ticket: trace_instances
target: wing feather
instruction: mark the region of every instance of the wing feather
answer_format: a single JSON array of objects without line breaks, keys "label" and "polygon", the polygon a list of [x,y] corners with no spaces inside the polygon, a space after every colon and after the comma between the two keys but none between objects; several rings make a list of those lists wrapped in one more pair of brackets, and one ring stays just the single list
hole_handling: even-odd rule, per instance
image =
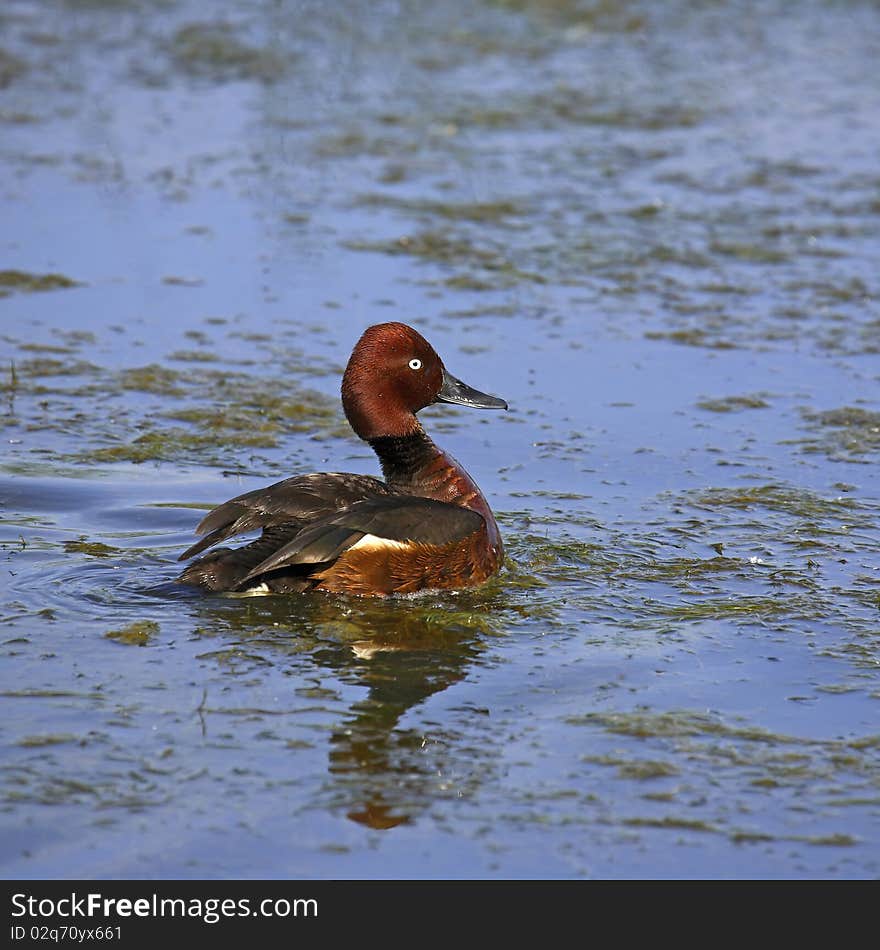
[{"label": "wing feather", "polygon": [[413,496],[392,496],[361,500],[340,511],[336,511],[303,529],[295,537],[249,571],[242,579],[242,584],[249,583],[262,574],[296,565],[330,563],[367,535],[390,541],[442,546],[464,538],[472,534],[485,524],[483,517],[476,511],[444,502]]},{"label": "wing feather", "polygon": [[367,498],[393,496],[399,493],[375,477],[342,473],[321,473],[297,476],[238,496],[216,507],[205,516],[196,528],[196,533],[203,536],[179,556],[178,560],[186,560],[231,537],[278,525],[303,526]]}]

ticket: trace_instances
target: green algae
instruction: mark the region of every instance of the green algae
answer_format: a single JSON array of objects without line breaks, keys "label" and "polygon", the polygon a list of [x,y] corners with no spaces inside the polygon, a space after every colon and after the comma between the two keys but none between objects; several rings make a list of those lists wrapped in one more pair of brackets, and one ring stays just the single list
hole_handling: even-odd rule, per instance
[{"label": "green algae", "polygon": [[630,712],[590,713],[567,717],[566,722],[575,726],[600,726],[609,732],[643,739],[655,737],[681,738],[703,736],[717,736],[773,746],[780,745],[807,745],[809,741],[792,736],[786,736],[751,726],[736,726],[728,724],[717,717],[689,710],[674,710],[656,713],[644,712]]},{"label": "green algae", "polygon": [[[198,455],[207,449],[218,449],[217,435],[209,433],[195,433],[190,429],[172,426],[162,426],[144,433],[130,442],[89,450],[88,457],[98,462],[118,462],[123,461],[141,463],[149,461],[170,461],[191,455]],[[273,448],[278,444],[274,436],[256,431],[251,428],[237,429],[225,429],[226,445],[233,443],[240,448]]]},{"label": "green algae", "polygon": [[469,274],[460,274],[453,277],[448,278],[443,282],[444,286],[457,290],[480,292],[492,291],[498,289],[496,282],[477,277]]},{"label": "green algae", "polygon": [[1,48],[0,49],[0,89],[4,89],[23,76],[28,71],[28,67],[25,61]]},{"label": "green algae", "polygon": [[646,339],[650,340],[671,342],[682,345],[719,350],[737,349],[737,344],[728,339],[719,338],[712,332],[698,327],[697,328],[663,331],[646,331],[644,335]]},{"label": "green algae", "polygon": [[404,153],[417,151],[417,146],[415,142],[387,135],[367,134],[360,131],[348,131],[322,137],[313,147],[316,157],[323,159],[344,158],[365,155],[376,157],[398,157]]},{"label": "green algae", "polygon": [[680,775],[680,769],[668,762],[659,760],[625,759],[611,755],[603,756],[584,756],[582,761],[616,767],[618,778],[645,781],[676,776]]},{"label": "green algae", "polygon": [[743,574],[750,565],[742,559],[722,556],[661,558],[634,547],[632,538],[625,547],[610,539],[595,543],[564,537],[549,538],[521,533],[512,541],[511,572],[508,581],[512,586],[533,587],[565,581],[593,585],[601,580],[620,585],[630,581],[640,583],[671,583],[687,585],[696,580]]},{"label": "green algae", "polygon": [[821,433],[818,438],[795,440],[794,444],[799,444],[804,452],[824,454],[835,460],[858,462],[868,461],[865,457],[880,451],[880,412],[864,409],[860,407],[847,406],[823,411],[803,410],[802,415],[811,428]]},{"label": "green algae", "polygon": [[106,558],[118,556],[121,552],[120,549],[104,543],[95,541],[89,541],[86,537],[82,537],[74,541],[68,541],[64,542],[64,550],[69,553],[77,553],[96,558]]},{"label": "green algae", "polygon": [[[444,316],[451,318],[464,319],[496,317],[513,317],[517,315],[517,308],[511,305],[503,305],[499,304],[482,307],[474,307],[465,309],[445,311]],[[473,289],[481,290],[492,289],[492,285],[484,282],[479,282],[479,286]],[[447,279],[446,286],[452,286],[451,282]]]},{"label": "green algae", "polygon": [[[182,369],[155,364],[110,371],[73,357],[61,359],[58,354],[35,357],[10,364],[9,380],[0,381],[0,390],[15,398],[16,413],[7,415],[4,426],[23,425],[30,431],[55,431],[68,437],[79,434],[86,442],[66,452],[60,445],[53,450],[58,459],[106,462],[142,462],[190,459],[224,464],[235,450],[276,449],[285,433],[306,433],[312,438],[352,438],[336,400],[292,382],[290,377],[252,376],[239,370],[202,366],[199,361]],[[299,362],[285,354],[278,367],[297,374]],[[92,416],[84,408],[96,398],[100,398],[103,411]],[[132,392],[154,398],[132,402],[125,397]],[[67,380],[73,377],[81,377],[73,386]]]},{"label": "green algae", "polygon": [[[89,362],[77,359],[57,359],[53,357],[45,356],[22,360],[10,364],[10,378],[9,383],[0,384],[0,388],[5,390],[20,389],[23,394],[27,392],[28,388],[25,383],[28,378],[33,379],[43,377],[92,376],[100,372],[99,368]],[[42,390],[30,384],[30,392],[41,392]]]},{"label": "green algae", "polygon": [[470,262],[487,266],[504,262],[498,253],[492,250],[478,247],[468,240],[446,232],[426,230],[391,240],[372,240],[346,241],[345,246],[353,250],[377,252],[394,256],[399,255],[407,255],[445,264]]},{"label": "green algae", "polygon": [[739,243],[731,242],[713,242],[710,249],[716,254],[733,257],[738,260],[758,264],[780,264],[785,262],[789,259],[787,254],[783,251],[778,249],[756,244],[743,242]]},{"label": "green algae", "polygon": [[75,742],[79,742],[80,738],[74,734],[51,734],[31,735],[22,737],[16,744],[21,747],[26,748],[38,748]]},{"label": "green algae", "polygon": [[814,845],[825,847],[850,847],[859,844],[859,839],[854,836],[842,833],[835,834],[810,836],[792,836],[791,840],[798,841]]},{"label": "green algae", "polygon": [[162,278],[162,283],[169,286],[192,287],[198,287],[202,286],[204,282],[202,278],[185,277],[174,275],[168,275]]},{"label": "green algae", "polygon": [[168,359],[174,361],[204,363],[215,363],[219,361],[219,357],[212,353],[199,350],[177,350],[168,354]]},{"label": "green algae", "polygon": [[18,270],[0,270],[0,297],[7,296],[14,292],[22,292],[27,293],[52,291],[82,286],[81,283],[59,273],[34,274]]},{"label": "green algae", "polygon": [[507,95],[507,105],[484,102],[477,97],[454,111],[441,116],[438,124],[451,129],[505,129],[577,127],[603,127],[627,130],[656,131],[691,128],[699,125],[705,118],[701,110],[691,105],[644,101],[629,104],[624,108],[615,108],[583,88],[560,84],[551,90],[534,93],[511,93]]},{"label": "green algae", "polygon": [[111,630],[104,634],[105,638],[112,640],[123,645],[145,647],[158,635],[160,627],[156,621],[144,620],[131,623],[122,628]]},{"label": "green algae", "polygon": [[[444,280],[444,285],[465,290],[490,290],[514,285],[521,282],[541,284],[546,282],[546,278],[536,271],[522,269],[500,251],[492,248],[478,245],[461,235],[439,230],[425,230],[390,240],[352,240],[344,242],[345,247],[353,250],[387,254],[393,256],[403,255],[416,257],[424,261],[467,269],[466,273],[458,274]],[[478,268],[482,273],[474,273],[471,268]]]},{"label": "green algae", "polygon": [[661,818],[636,817],[622,818],[621,824],[632,827],[664,828],[717,833],[720,829],[707,822],[701,820],[680,818],[673,816],[666,816]]},{"label": "green algae", "polygon": [[789,594],[783,598],[773,593],[772,595],[732,596],[724,598],[709,598],[700,602],[656,603],[653,608],[656,613],[677,620],[695,621],[709,619],[740,619],[757,621],[779,618],[794,618],[808,619],[815,617],[820,606],[814,594],[796,597]]},{"label": "green algae", "polygon": [[769,408],[769,404],[761,396],[753,395],[745,395],[741,396],[731,396],[702,400],[696,403],[698,408],[708,411],[719,413],[727,413],[750,409],[758,409]]},{"label": "green algae", "polygon": [[31,352],[64,355],[72,353],[73,349],[68,346],[48,344],[28,343],[26,344],[20,344],[18,348],[22,352]]},{"label": "green algae", "polygon": [[177,397],[184,395],[184,376],[180,372],[155,364],[122,370],[118,377],[118,384],[122,390],[152,393]]},{"label": "green algae", "polygon": [[170,40],[169,51],[174,65],[181,71],[194,77],[210,79],[216,82],[227,82],[237,80],[255,80],[271,84],[284,76],[290,58],[289,53],[284,57],[270,48],[251,45],[239,36],[237,28],[230,23],[216,22],[189,23],[178,29]]},{"label": "green algae", "polygon": [[524,209],[512,201],[470,202],[457,202],[426,199],[410,199],[384,194],[370,194],[360,198],[357,203],[365,207],[384,207],[420,216],[434,217],[458,221],[466,221],[480,223],[499,223],[524,214]]},{"label": "green algae", "polygon": [[15,111],[0,109],[0,123],[11,125],[27,125],[39,123],[41,120],[33,113],[15,110]]},{"label": "green algae", "polygon": [[790,515],[807,520],[831,518],[835,520],[856,518],[860,507],[853,498],[841,497],[827,498],[810,491],[779,485],[768,485],[728,488],[715,488],[690,492],[683,497],[693,507],[709,509],[726,508],[745,510],[765,509]]}]

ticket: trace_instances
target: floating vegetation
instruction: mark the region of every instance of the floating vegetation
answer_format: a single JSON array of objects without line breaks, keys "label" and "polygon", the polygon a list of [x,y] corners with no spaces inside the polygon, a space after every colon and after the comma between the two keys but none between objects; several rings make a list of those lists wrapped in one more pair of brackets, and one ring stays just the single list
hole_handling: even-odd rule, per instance
[{"label": "floating vegetation", "polygon": [[712,399],[701,400],[696,404],[698,408],[711,412],[722,413],[734,412],[749,409],[759,409],[768,408],[769,404],[762,397],[754,395],[744,395],[742,396],[730,396]]},{"label": "floating vegetation", "polygon": [[502,223],[509,219],[524,215],[524,209],[513,201],[467,202],[443,201],[428,199],[410,199],[384,194],[370,194],[360,198],[357,203],[366,207],[385,207],[419,216],[433,217],[459,221],[468,221],[480,223]]},{"label": "floating vegetation", "polygon": [[734,619],[760,621],[787,618],[808,619],[816,616],[818,606],[815,594],[809,594],[798,598],[788,594],[784,598],[775,593],[765,596],[731,596],[723,598],[711,598],[698,602],[689,602],[663,603],[654,605],[656,613],[677,620],[694,621],[712,619]]},{"label": "floating vegetation", "polygon": [[122,389],[177,397],[183,396],[185,392],[183,375],[177,371],[155,364],[146,366],[122,370],[118,377],[118,384]]},{"label": "floating vegetation", "polygon": [[[55,456],[67,460],[138,463],[190,459],[226,466],[236,450],[277,448],[283,435],[293,432],[307,433],[311,438],[353,438],[336,399],[297,385],[288,378],[259,376],[195,364],[179,369],[153,364],[111,372],[73,357],[41,356],[15,362],[8,379],[0,381],[0,390],[16,397],[16,416],[5,424],[24,424],[36,431],[50,430],[79,438],[80,444],[66,450],[56,443]],[[102,400],[102,413],[89,415],[83,408],[97,396]],[[130,400],[128,393],[144,394],[154,399]],[[65,385],[73,377],[81,378],[78,385]]]},{"label": "floating vegetation", "polygon": [[90,541],[84,536],[74,541],[68,541],[64,542],[64,550],[69,553],[77,553],[96,558],[107,558],[117,556],[121,553],[120,549],[100,542]]},{"label": "floating vegetation", "polygon": [[644,335],[646,339],[665,341],[688,346],[701,347],[719,350],[735,349],[737,345],[732,341],[725,339],[719,339],[715,334],[700,328],[665,331],[646,331]]},{"label": "floating vegetation", "polygon": [[440,263],[475,263],[484,266],[500,266],[506,262],[497,252],[484,248],[479,248],[463,238],[439,231],[423,231],[412,235],[406,235],[391,240],[369,241],[346,241],[345,246],[355,250],[370,251],[393,255],[404,255],[413,256]]},{"label": "floating vegetation", "polygon": [[788,255],[779,249],[750,243],[712,242],[711,249],[714,253],[735,258],[741,261],[763,264],[779,264],[788,260]]},{"label": "floating vegetation", "polygon": [[866,457],[880,451],[880,413],[856,407],[841,407],[841,408],[818,412],[804,410],[803,416],[813,429],[817,429],[822,435],[818,438],[801,440],[795,444],[800,444],[804,452],[825,454],[836,460],[859,462],[869,461]]},{"label": "floating vegetation", "polygon": [[533,93],[507,93],[505,105],[496,100],[488,101],[475,97],[468,97],[467,104],[450,113],[443,114],[438,120],[438,125],[454,129],[463,128],[493,129],[548,128],[563,126],[590,126],[649,131],[695,127],[703,121],[702,111],[690,104],[683,105],[669,102],[643,101],[616,108],[585,89],[567,85],[559,85],[550,90]]},{"label": "floating vegetation", "polygon": [[720,736],[760,743],[794,745],[804,743],[801,739],[776,734],[750,726],[731,726],[716,716],[684,709],[660,712],[633,712],[591,713],[570,717],[566,720],[573,725],[599,725],[609,732],[641,738],[659,737]]},{"label": "floating vegetation", "polygon": [[855,499],[844,497],[824,498],[811,491],[772,484],[759,486],[747,486],[732,488],[715,488],[688,493],[685,497],[690,505],[699,508],[731,508],[747,510],[762,508],[785,513],[806,519],[827,518],[851,520],[859,506]]},{"label": "floating vegetation", "polygon": [[4,89],[17,79],[27,72],[27,65],[24,61],[10,53],[0,47],[0,89]]},{"label": "floating vegetation", "polygon": [[108,631],[103,635],[107,638],[124,645],[145,647],[159,632],[159,625],[156,621],[144,620],[134,622],[122,628]]},{"label": "floating vegetation", "polygon": [[350,131],[327,136],[319,140],[314,146],[316,156],[322,159],[345,158],[364,155],[383,157],[400,155],[405,152],[414,152],[418,149],[414,142],[402,140],[399,136],[377,135],[367,135],[359,131]]},{"label": "floating vegetation", "polygon": [[[18,361],[13,367],[11,385],[20,388],[23,395],[29,393],[38,393],[45,391],[38,385],[28,384],[25,380],[43,377],[67,377],[90,376],[101,371],[93,364],[77,359],[69,359],[63,360],[45,356]],[[1,388],[7,388],[5,384]]]},{"label": "floating vegetation", "polygon": [[237,28],[232,24],[220,22],[190,23],[175,32],[170,44],[170,55],[178,69],[195,77],[211,79],[218,82],[226,82],[236,80],[256,80],[269,83],[280,79],[286,70],[285,62],[290,58],[288,53],[283,59],[281,54],[269,49],[251,45],[242,39]]},{"label": "floating vegetation", "polygon": [[22,737],[16,744],[23,748],[40,748],[80,741],[77,736],[67,733],[62,734],[53,734],[31,735]]},{"label": "floating vegetation", "polygon": [[[123,461],[139,463],[151,461],[169,461],[198,454],[204,450],[218,450],[217,433],[194,433],[188,429],[172,426],[161,426],[139,436],[131,442],[94,449],[89,452],[89,458],[99,462],[119,462]],[[238,448],[274,448],[277,443],[274,436],[249,429],[226,430],[226,434],[235,436],[234,441]]]},{"label": "floating vegetation", "polygon": [[[410,235],[405,235],[395,239],[374,241],[370,240],[346,241],[345,246],[353,250],[374,252],[392,255],[409,255],[428,261],[467,269],[468,273],[456,275],[444,281],[444,285],[467,290],[483,290],[498,289],[522,282],[542,284],[546,279],[538,272],[521,270],[505,254],[487,247],[478,247],[464,237],[441,231],[423,231]],[[477,276],[472,273],[472,268],[478,268],[482,272]]]},{"label": "floating vegetation", "polygon": [[178,350],[167,355],[169,360],[184,362],[211,363],[219,361],[219,357],[212,353],[207,351],[197,350]]},{"label": "floating vegetation", "polygon": [[0,297],[7,296],[14,292],[43,292],[76,287],[82,284],[61,274],[54,273],[42,274],[34,274],[18,270],[0,270]]},{"label": "floating vegetation", "polygon": [[634,779],[640,781],[644,781],[680,775],[680,769],[669,762],[657,760],[629,759],[622,759],[617,756],[605,755],[607,756],[584,756],[583,761],[606,766],[616,767],[618,777],[626,779]]}]

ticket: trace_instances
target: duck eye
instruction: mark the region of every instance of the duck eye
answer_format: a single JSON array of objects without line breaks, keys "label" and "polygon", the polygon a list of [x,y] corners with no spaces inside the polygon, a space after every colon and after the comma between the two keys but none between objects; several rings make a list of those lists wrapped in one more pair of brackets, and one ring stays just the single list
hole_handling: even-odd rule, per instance
[{"label": "duck eye", "polygon": [[414,358],[409,361],[408,365],[410,369],[414,370],[418,370],[422,368],[422,362],[419,358]]}]

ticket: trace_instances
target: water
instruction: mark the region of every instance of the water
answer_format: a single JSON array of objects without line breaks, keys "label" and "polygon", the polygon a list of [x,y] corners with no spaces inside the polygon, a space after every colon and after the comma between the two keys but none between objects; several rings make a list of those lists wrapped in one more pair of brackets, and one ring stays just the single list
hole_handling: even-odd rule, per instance
[{"label": "water", "polygon": [[[2,686],[2,872],[5,877],[540,877],[876,877],[880,871],[880,362],[880,165],[880,11],[871,3],[745,4],[518,2],[476,3],[196,3],[9,0],[0,14],[0,357],[3,393],[0,519]],[[457,377],[511,402],[505,415],[433,406],[422,414],[427,429],[471,471],[498,514],[509,556],[503,573],[479,591],[378,603],[324,597],[239,599],[204,596],[171,583],[203,509],[293,472],[378,469],[348,429],[337,398],[340,373],[363,327],[392,318],[419,326]]]}]

